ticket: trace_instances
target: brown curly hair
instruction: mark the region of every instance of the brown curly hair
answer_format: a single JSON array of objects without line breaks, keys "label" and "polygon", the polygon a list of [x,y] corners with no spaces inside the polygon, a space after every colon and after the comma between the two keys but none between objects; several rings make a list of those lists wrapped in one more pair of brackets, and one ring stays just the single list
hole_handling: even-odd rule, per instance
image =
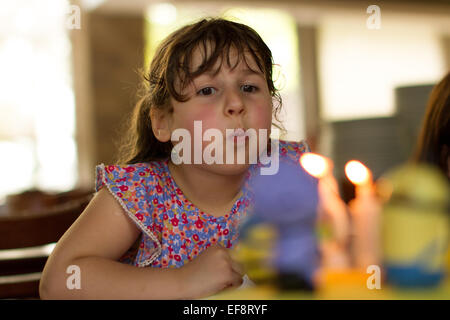
[{"label": "brown curly hair", "polygon": [[414,160],[420,162],[424,162],[438,166],[446,175],[449,171],[447,158],[450,156],[450,71],[446,76],[434,87],[430,95],[416,149],[414,156]]},{"label": "brown curly hair", "polygon": [[[183,27],[169,35],[158,47],[149,69],[143,76],[143,81],[140,97],[135,107],[126,133],[120,145],[118,161],[119,164],[130,164],[165,159],[170,156],[172,145],[171,141],[162,143],[153,135],[150,114],[153,107],[171,113],[170,96],[181,102],[188,100],[175,89],[175,81],[179,81],[182,89],[189,84],[194,78],[203,73],[211,70],[219,57],[221,62],[227,61],[229,67],[236,67],[239,61],[243,61],[249,66],[245,58],[245,53],[249,53],[265,76],[270,94],[277,104],[273,109],[274,118],[278,123],[272,124],[281,130],[285,131],[278,117],[282,105],[280,96],[274,84],[272,76],[273,58],[270,50],[258,34],[251,28],[245,25],[220,18],[208,18]],[[189,66],[195,49],[201,49],[204,59],[196,70],[190,70]],[[238,61],[235,66],[230,65],[229,53],[231,48],[236,49],[238,54]]]}]

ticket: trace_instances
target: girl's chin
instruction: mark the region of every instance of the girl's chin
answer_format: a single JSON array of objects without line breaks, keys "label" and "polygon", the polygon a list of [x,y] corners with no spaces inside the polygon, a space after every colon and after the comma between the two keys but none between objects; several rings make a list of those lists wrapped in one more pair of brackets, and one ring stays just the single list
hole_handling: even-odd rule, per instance
[{"label": "girl's chin", "polygon": [[202,168],[208,171],[226,175],[237,175],[245,173],[249,168],[252,165],[247,163],[247,164],[243,163],[245,164],[209,164],[211,165],[205,164],[201,164]]}]

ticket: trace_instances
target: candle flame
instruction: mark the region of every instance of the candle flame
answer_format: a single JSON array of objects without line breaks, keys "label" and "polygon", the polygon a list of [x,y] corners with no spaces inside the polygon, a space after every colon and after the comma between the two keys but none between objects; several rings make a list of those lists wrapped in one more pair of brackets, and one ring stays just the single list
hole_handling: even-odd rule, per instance
[{"label": "candle flame", "polygon": [[321,178],[327,174],[330,168],[329,161],[324,157],[320,155],[313,153],[304,153],[300,158],[300,163],[305,170],[311,175],[316,178]]},{"label": "candle flame", "polygon": [[369,183],[371,179],[371,174],[369,169],[359,161],[355,160],[348,161],[345,167],[345,172],[347,177],[353,184],[357,185],[361,185]]}]

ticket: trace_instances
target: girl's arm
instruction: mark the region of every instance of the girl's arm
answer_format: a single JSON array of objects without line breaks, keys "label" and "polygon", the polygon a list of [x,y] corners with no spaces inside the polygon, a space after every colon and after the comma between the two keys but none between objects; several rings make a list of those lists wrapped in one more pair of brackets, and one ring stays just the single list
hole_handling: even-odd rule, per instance
[{"label": "girl's arm", "polygon": [[[107,190],[104,188],[97,193],[81,215],[60,240],[48,260],[44,269],[39,288],[41,298],[46,299],[181,299],[187,297],[180,272],[181,269],[140,268],[124,264],[116,261],[133,245],[140,233],[138,227],[127,217],[123,209]],[[73,279],[77,274],[72,268],[68,274],[66,269],[72,265],[77,266],[80,273],[80,289],[72,287]]]}]

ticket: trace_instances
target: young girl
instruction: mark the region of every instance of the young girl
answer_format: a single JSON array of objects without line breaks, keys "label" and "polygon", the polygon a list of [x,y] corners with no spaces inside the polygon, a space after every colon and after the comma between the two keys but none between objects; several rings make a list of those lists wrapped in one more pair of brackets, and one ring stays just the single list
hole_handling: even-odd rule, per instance
[{"label": "young girl", "polygon": [[[147,85],[145,94],[138,104],[133,119],[132,134],[124,148],[125,154],[119,165],[97,165],[96,194],[90,204],[57,244],[45,267],[40,286],[41,298],[112,299],[190,299],[206,297],[217,293],[226,288],[240,286],[245,273],[240,264],[232,259],[229,249],[237,244],[239,222],[251,208],[252,196],[248,181],[262,166],[261,162],[249,164],[249,143],[245,143],[246,163],[225,163],[185,162],[175,165],[173,133],[182,131],[194,137],[197,129],[194,122],[201,121],[202,130],[215,129],[224,135],[222,155],[224,160],[231,152],[234,157],[241,145],[226,151],[226,141],[238,142],[239,129],[270,133],[273,113],[275,118],[280,106],[274,109],[273,100],[281,101],[272,81],[272,58],[270,50],[255,31],[247,26],[221,19],[208,19],[181,28],[163,41],[156,53],[146,77]],[[280,161],[298,161],[299,156],[308,147],[304,144],[279,140],[274,144],[278,147]],[[202,141],[200,147],[193,145],[191,154],[205,151],[209,144]]]}]

